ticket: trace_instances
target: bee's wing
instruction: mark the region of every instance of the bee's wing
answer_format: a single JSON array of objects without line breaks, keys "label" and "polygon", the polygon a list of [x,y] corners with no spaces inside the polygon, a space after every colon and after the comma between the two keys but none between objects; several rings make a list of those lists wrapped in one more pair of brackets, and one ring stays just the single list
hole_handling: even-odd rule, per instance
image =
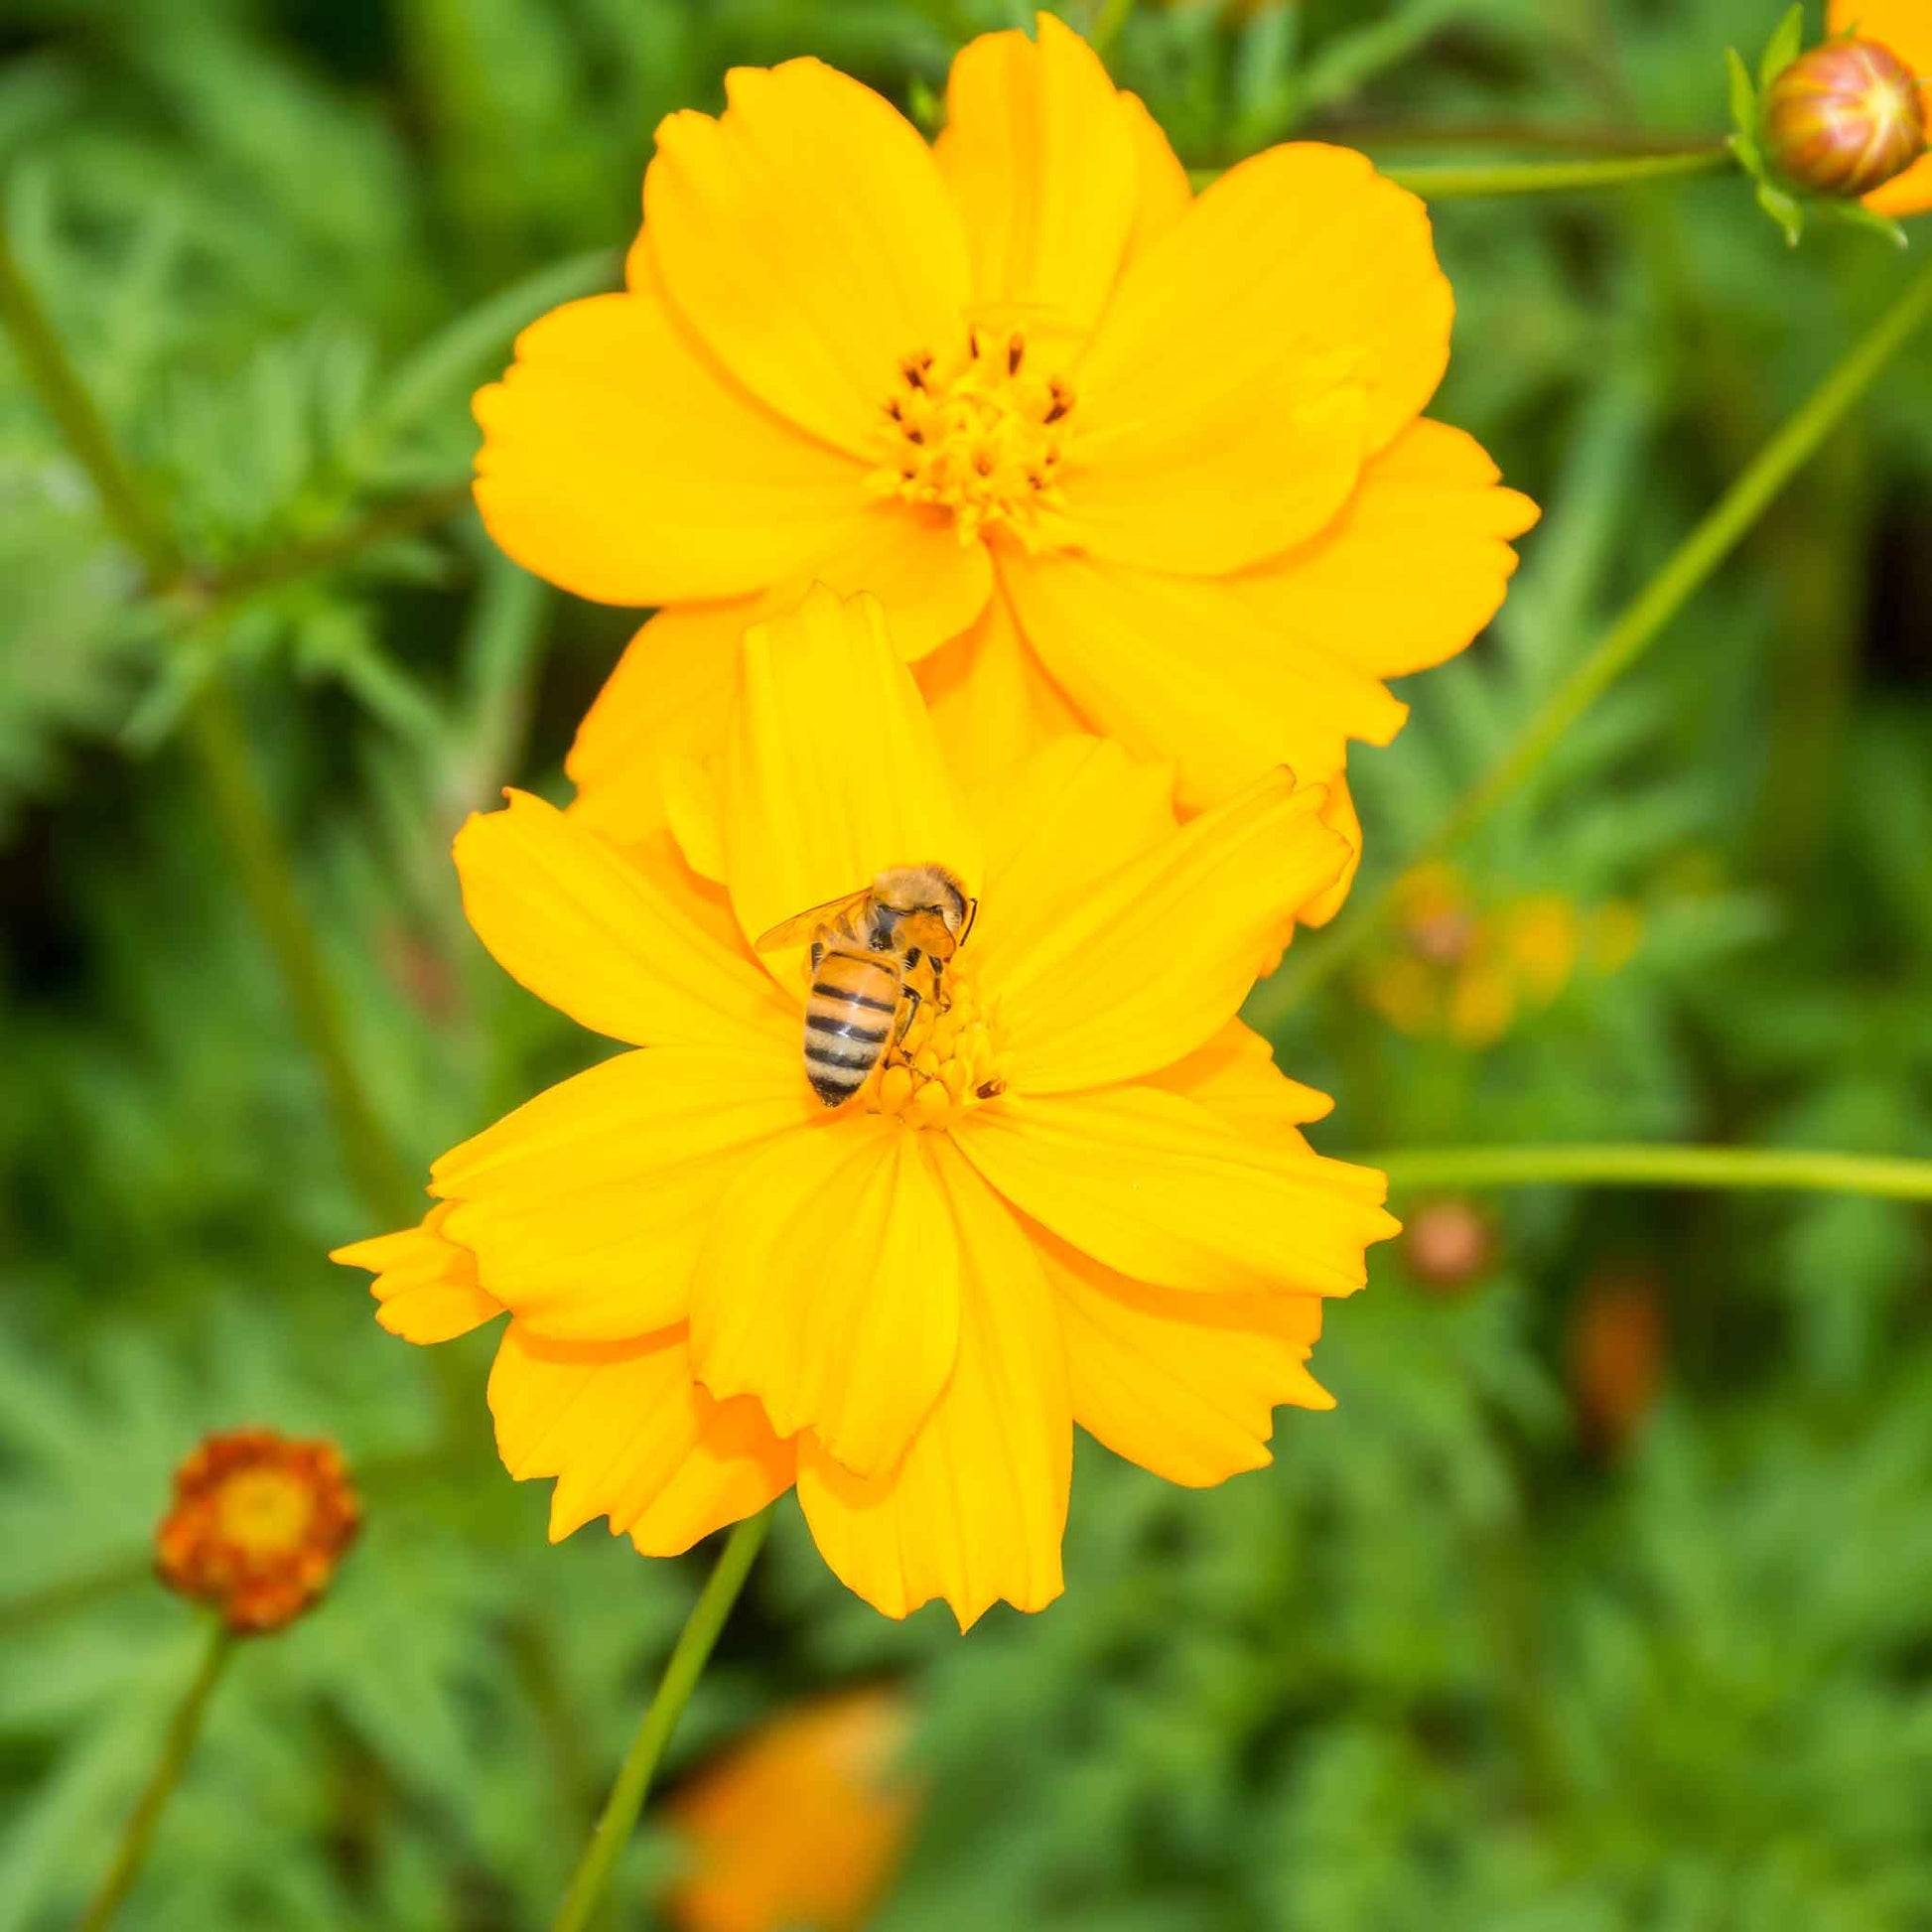
[{"label": "bee's wing", "polygon": [[861,890],[802,912],[777,924],[759,936],[755,943],[755,950],[764,952],[807,942],[828,926],[836,925],[844,914],[861,904],[869,897],[869,888]]}]

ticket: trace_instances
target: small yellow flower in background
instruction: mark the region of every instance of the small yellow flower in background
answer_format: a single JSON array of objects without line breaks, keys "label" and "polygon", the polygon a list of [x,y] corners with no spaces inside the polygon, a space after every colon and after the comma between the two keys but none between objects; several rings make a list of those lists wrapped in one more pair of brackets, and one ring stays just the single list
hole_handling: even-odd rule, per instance
[{"label": "small yellow flower in background", "polygon": [[1547,1007],[1561,995],[1580,965],[1605,974],[1626,964],[1641,936],[1641,921],[1634,907],[1617,900],[1587,913],[1561,894],[1539,892],[1485,906],[1464,875],[1446,864],[1415,868],[1398,885],[1389,940],[1358,976],[1363,996],[1374,1009],[1404,1033],[1449,1037],[1471,1049],[1491,1045],[1525,1013]]},{"label": "small yellow flower in background", "polygon": [[285,1626],[321,1597],[359,1527],[360,1507],[338,1449],[326,1440],[292,1440],[265,1428],[246,1428],[207,1436],[175,1472],[173,1503],[157,1534],[157,1567],[168,1587],[214,1606],[236,1633],[265,1633]]},{"label": "small yellow flower in background", "polygon": [[[819,590],[795,613],[748,632],[718,786],[682,801],[676,830],[617,844],[530,796],[468,824],[456,849],[471,923],[512,976],[584,1025],[637,1047],[554,1088],[435,1164],[428,1220],[337,1256],[376,1272],[381,1321],[410,1340],[436,1341],[511,1311],[489,1388],[500,1452],[514,1476],[554,1476],[553,1537],[605,1514],[646,1554],[673,1554],[793,1485],[821,1553],[847,1586],[893,1616],[942,1596],[967,1625],[997,1599],[1035,1609],[1058,1594],[1073,1424],[1173,1481],[1203,1485],[1265,1462],[1274,1405],[1330,1406],[1304,1366],[1326,1298],[1362,1284],[1365,1246],[1392,1233],[1382,1175],[1315,1156],[1298,1131],[1330,1103],[1275,1071],[1266,1043],[1235,1019],[1267,940],[1333,882],[1347,851],[1318,816],[1324,793],[1278,769],[1177,827],[1170,771],[1092,738],[1057,740],[970,798],[950,778],[933,724],[873,601]],[[802,945],[761,955],[750,942],[785,920],[910,863],[944,865],[977,906],[947,973],[950,1007],[931,1001],[851,1102],[828,1111],[806,1081],[804,1010],[816,968]]]},{"label": "small yellow flower in background", "polygon": [[824,1698],[776,1717],[704,1769],[665,1807],[669,1826],[686,1848],[686,1869],[664,1903],[669,1922],[681,1932],[856,1932],[890,1884],[919,1810],[917,1790],[899,1764],[912,1725],[903,1694],[887,1687],[871,1687]]},{"label": "small yellow flower in background", "polygon": [[[639,633],[582,728],[568,763],[589,821],[609,829],[661,823],[660,760],[710,755],[722,739],[738,638],[749,621],[794,605],[807,581],[879,595],[964,768],[987,773],[1053,733],[1087,730],[1177,765],[1183,803],[1204,807],[1285,763],[1307,781],[1339,780],[1349,739],[1386,744],[1407,716],[1382,680],[1440,662],[1467,644],[1500,605],[1515,559],[1508,542],[1536,518],[1471,438],[1421,415],[1446,370],[1452,306],[1422,204],[1350,151],[1314,143],[1279,147],[1240,164],[1196,199],[1162,131],[1074,33],[1041,14],[1035,40],[1008,31],[973,40],[952,66],[946,128],[933,149],[877,93],[813,60],[730,72],[722,117],[682,111],[661,123],[623,292],[570,304],[526,330],[505,380],[481,392],[477,501],[495,541],[524,566],[585,598],[663,609]],[[1339,781],[1323,809],[1353,845],[1360,832]],[[1310,913],[1327,915],[1347,876]]]},{"label": "small yellow flower in background", "polygon": [[[1932,113],[1924,89],[1932,77],[1932,0],[1829,0],[1828,27],[1832,35],[1852,35],[1884,48],[1919,79],[1921,126]],[[1865,206],[1891,217],[1905,217],[1932,210],[1932,155],[1928,155],[1863,198]]]}]

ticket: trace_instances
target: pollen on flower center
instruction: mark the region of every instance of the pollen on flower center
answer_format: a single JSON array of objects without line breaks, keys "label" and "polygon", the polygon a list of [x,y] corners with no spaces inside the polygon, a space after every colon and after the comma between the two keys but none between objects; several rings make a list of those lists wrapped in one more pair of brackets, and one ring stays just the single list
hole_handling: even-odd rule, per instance
[{"label": "pollen on flower center", "polygon": [[914,1019],[904,1039],[893,1048],[864,1091],[869,1110],[897,1116],[910,1127],[944,1127],[1007,1089],[998,1067],[997,1018],[992,1009],[981,1003],[970,979],[953,970],[947,978],[951,1004],[943,1011],[921,1011]]},{"label": "pollen on flower center", "polygon": [[309,1486],[292,1471],[265,1465],[230,1476],[219,1491],[215,1510],[218,1534],[235,1547],[255,1557],[282,1556],[301,1549],[315,1514],[315,1499]]},{"label": "pollen on flower center", "polygon": [[900,384],[885,403],[882,439],[888,455],[871,481],[878,493],[952,510],[962,541],[974,541],[990,523],[1004,525],[1031,551],[1056,546],[1064,507],[1060,479],[1065,434],[1074,403],[1073,388],[1062,378],[1035,367],[1024,332],[969,327],[964,347],[946,359],[921,348],[900,362]]}]

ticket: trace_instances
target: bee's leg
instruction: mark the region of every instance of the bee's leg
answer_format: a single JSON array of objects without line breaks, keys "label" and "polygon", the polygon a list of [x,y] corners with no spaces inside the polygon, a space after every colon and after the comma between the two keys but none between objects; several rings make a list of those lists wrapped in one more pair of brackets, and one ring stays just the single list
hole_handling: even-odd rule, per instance
[{"label": "bee's leg", "polygon": [[906,985],[903,990],[902,1017],[897,1026],[894,1040],[894,1047],[901,1046],[922,1004],[922,997],[916,989]]},{"label": "bee's leg", "polygon": [[936,1012],[943,1014],[951,1009],[952,999],[943,982],[944,963],[936,957],[930,957],[933,996]]},{"label": "bee's leg", "polygon": [[821,939],[815,939],[812,943],[810,949],[810,963],[814,975],[821,964],[826,948],[825,941]]}]

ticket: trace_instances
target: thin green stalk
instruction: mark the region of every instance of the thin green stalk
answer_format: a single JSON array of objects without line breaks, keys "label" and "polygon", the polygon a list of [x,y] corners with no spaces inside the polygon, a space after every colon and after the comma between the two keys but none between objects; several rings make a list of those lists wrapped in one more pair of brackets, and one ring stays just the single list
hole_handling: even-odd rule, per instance
[{"label": "thin green stalk", "polygon": [[1388,1173],[1392,1189],[1408,1192],[1480,1189],[1543,1184],[1593,1184],[1667,1188],[1772,1190],[1845,1193],[1913,1201],[1932,1201],[1932,1161],[1796,1150],[1637,1144],[1393,1150],[1353,1157]]},{"label": "thin green stalk", "polygon": [[[1932,314],[1932,265],[1927,266],[1763,448],[1585,658],[1522,727],[1505,755],[1461,797],[1433,835],[1405,861],[1405,869],[1433,862],[1449,850],[1538,772],[1559,743],[1606,690],[1639,661],[1688,602],[1727,559],[1775,498]],[[1299,949],[1251,1003],[1250,1019],[1265,1030],[1336,971],[1377,931],[1391,908],[1402,875],[1400,871],[1365,904],[1351,908],[1342,931],[1318,946]]]},{"label": "thin green stalk", "polygon": [[276,960],[298,1026],[323,1076],[330,1111],[345,1166],[372,1210],[389,1226],[402,1226],[420,1217],[422,1193],[371,1105],[350,1052],[341,1010],[252,760],[244,730],[227,687],[216,680],[200,692],[186,720],[185,743],[206,790],[246,898]]},{"label": "thin green stalk", "polygon": [[141,561],[151,581],[158,585],[175,578],[181,567],[181,557],[162,520],[150,510],[88,389],[64,348],[54,325],[21,270],[11,248],[0,207],[0,318],[13,340],[29,381],[61,429],[74,457],[88,473],[108,517]]},{"label": "thin green stalk", "polygon": [[[312,928],[302,908],[290,865],[251,762],[246,737],[225,689],[213,682],[202,692],[187,722],[188,747],[241,877],[244,892],[276,959],[299,1027],[324,1077],[345,1164],[372,1209],[392,1225],[417,1218],[421,1197],[364,1092]],[[14,339],[28,377],[92,480],[106,513],[144,565],[152,590],[165,594],[185,588],[184,560],[161,518],[152,512],[85,384],[30,285],[22,276],[0,226],[0,320]]]},{"label": "thin green stalk", "polygon": [[638,1819],[654,1773],[678,1722],[696,1686],[768,1530],[770,1506],[734,1528],[677,1641],[655,1693],[642,1718],[604,1810],[574,1873],[550,1932],[584,1932],[610,1881],[613,1869]]},{"label": "thin green stalk", "polygon": [[[1485,199],[1643,186],[1655,182],[1725,174],[1736,168],[1735,157],[1726,146],[1529,163],[1434,164],[1381,170],[1386,177],[1431,202]],[[1188,178],[1196,189],[1209,185],[1224,169],[1190,169]]]},{"label": "thin green stalk", "polygon": [[1735,170],[1736,158],[1726,146],[1694,151],[1528,163],[1423,165],[1382,171],[1391,179],[1429,201],[1478,199],[1635,187],[1661,181],[1723,174]]},{"label": "thin green stalk", "polygon": [[75,1932],[101,1932],[110,1924],[143,1866],[159,1819],[185,1768],[201,1730],[209,1700],[234,1651],[235,1639],[224,1623],[215,1620],[200,1668],[172,1720],[159,1756],[124,1829],[112,1864],[75,1927]]}]

